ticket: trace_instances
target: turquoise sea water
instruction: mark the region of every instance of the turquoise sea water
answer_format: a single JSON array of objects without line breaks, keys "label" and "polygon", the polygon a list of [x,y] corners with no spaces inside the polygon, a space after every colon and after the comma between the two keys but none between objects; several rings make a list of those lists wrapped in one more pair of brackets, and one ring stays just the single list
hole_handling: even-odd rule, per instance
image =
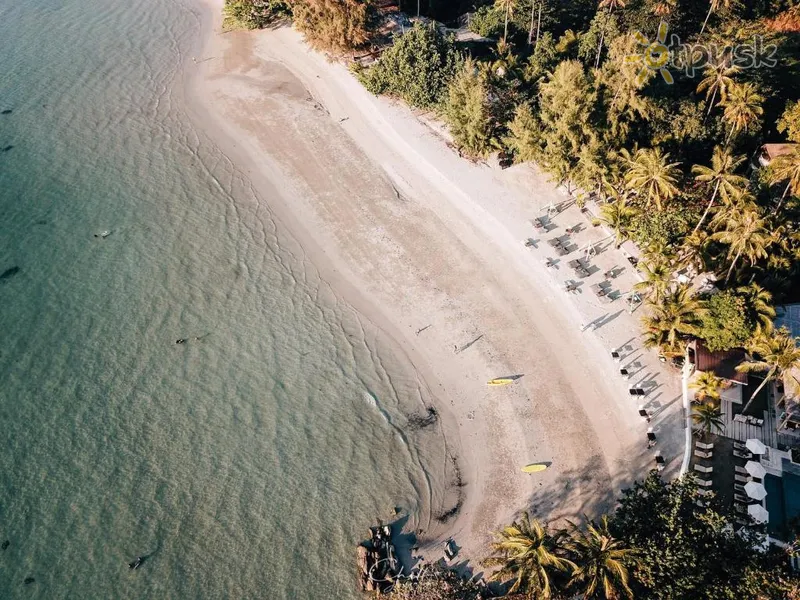
[{"label": "turquoise sea water", "polygon": [[[314,276],[314,270],[280,241],[286,236],[272,221],[268,198],[260,198],[185,110],[181,73],[200,40],[199,11],[191,0],[0,0],[0,109],[13,111],[0,117],[0,164],[0,275],[0,356],[0,539],[10,543],[0,554],[0,598],[355,598],[354,545],[395,503],[415,511],[429,496],[430,465],[445,463],[443,444],[431,430],[410,432],[405,419],[427,401],[412,370],[395,364],[371,327]],[[126,564],[140,554],[150,556],[139,570],[130,571]],[[104,229],[113,232],[104,240],[93,236]]]}]

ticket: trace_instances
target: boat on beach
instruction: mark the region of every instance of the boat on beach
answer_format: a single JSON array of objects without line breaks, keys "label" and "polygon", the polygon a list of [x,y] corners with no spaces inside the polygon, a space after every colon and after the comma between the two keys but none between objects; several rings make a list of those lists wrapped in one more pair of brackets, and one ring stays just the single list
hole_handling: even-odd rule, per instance
[{"label": "boat on beach", "polygon": [[534,473],[543,471],[547,469],[547,464],[543,463],[533,463],[523,467],[521,470],[527,473]]},{"label": "boat on beach", "polygon": [[492,386],[500,386],[507,385],[513,383],[514,379],[508,378],[495,378],[487,382],[487,385]]}]

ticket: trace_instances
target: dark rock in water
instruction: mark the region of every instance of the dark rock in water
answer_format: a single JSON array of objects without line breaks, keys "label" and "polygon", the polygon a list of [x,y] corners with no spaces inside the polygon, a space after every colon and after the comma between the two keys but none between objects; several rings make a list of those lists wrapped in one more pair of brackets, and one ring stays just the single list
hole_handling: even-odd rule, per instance
[{"label": "dark rock in water", "polygon": [[12,113],[12,109],[6,109],[2,111],[0,111],[0,114],[5,115],[11,114]]},{"label": "dark rock in water", "polygon": [[31,584],[35,582],[35,578],[31,577],[27,577],[24,581],[25,584],[27,585]]},{"label": "dark rock in water", "polygon": [[2,148],[2,152],[7,152],[14,148],[14,146],[13,145],[9,145]]},{"label": "dark rock in water", "polygon": [[6,270],[1,274],[0,275],[0,280],[4,280],[12,277],[17,274],[20,270],[20,269],[17,265]]},{"label": "dark rock in water", "polygon": [[10,541],[9,540],[5,540],[0,546],[0,550],[1,548],[4,552],[9,546],[10,544]]}]

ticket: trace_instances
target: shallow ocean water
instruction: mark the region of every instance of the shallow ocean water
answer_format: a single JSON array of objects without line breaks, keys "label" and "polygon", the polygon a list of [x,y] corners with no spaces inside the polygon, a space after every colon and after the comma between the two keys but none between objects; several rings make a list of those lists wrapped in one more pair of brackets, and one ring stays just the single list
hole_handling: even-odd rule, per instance
[{"label": "shallow ocean water", "polygon": [[[0,109],[13,111],[0,117],[0,162],[0,275],[0,351],[0,539],[11,543],[0,555],[0,598],[355,598],[354,544],[396,504],[425,520],[431,479],[446,461],[443,441],[432,431],[411,431],[406,418],[430,401],[412,368],[392,352],[390,343],[322,281],[273,219],[268,205],[185,111],[181,72],[200,40],[199,8],[190,0],[25,0],[0,0]],[[140,554],[150,557],[133,572],[126,564]]]}]

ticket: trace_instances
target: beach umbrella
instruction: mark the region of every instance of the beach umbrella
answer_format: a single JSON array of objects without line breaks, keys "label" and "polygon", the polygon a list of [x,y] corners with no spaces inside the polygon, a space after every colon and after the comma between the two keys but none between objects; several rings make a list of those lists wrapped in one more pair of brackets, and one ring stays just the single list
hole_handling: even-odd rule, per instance
[{"label": "beach umbrella", "polygon": [[769,519],[769,513],[762,505],[758,504],[753,504],[748,506],[748,514],[758,523],[767,523]]},{"label": "beach umbrella", "polygon": [[748,497],[752,498],[759,501],[763,500],[767,494],[765,487],[760,483],[753,482],[751,481],[744,486],[744,489]]},{"label": "beach umbrella", "polygon": [[759,479],[763,479],[766,474],[766,471],[764,467],[760,462],[754,461],[748,461],[744,468],[751,476]]},{"label": "beach umbrella", "polygon": [[746,440],[746,448],[754,454],[760,455],[766,453],[766,447],[760,440],[753,438]]}]

